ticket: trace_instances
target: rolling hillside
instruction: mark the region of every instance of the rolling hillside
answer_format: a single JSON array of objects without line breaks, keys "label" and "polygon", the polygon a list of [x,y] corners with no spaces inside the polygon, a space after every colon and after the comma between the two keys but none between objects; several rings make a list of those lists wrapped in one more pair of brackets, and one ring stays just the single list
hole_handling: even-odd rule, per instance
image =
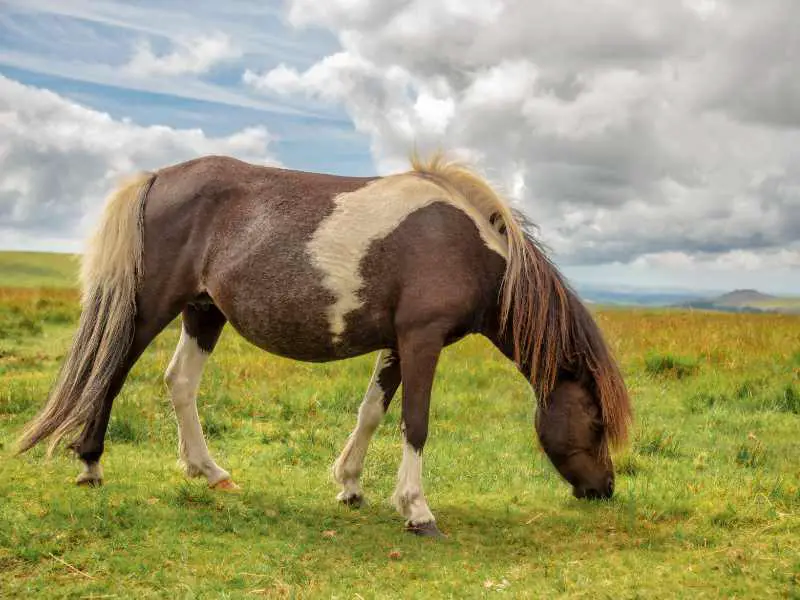
[{"label": "rolling hillside", "polygon": [[719,306],[756,306],[779,299],[777,297],[759,292],[753,289],[738,289],[715,298],[714,303]]},{"label": "rolling hillside", "polygon": [[63,288],[75,287],[77,283],[78,262],[76,255],[59,253],[29,252],[0,251],[0,286],[5,287],[32,288],[40,287]]},{"label": "rolling hillside", "polygon": [[679,304],[680,307],[731,312],[767,312],[800,313],[800,297],[780,297],[762,293],[752,289],[738,289],[714,298],[695,300]]}]

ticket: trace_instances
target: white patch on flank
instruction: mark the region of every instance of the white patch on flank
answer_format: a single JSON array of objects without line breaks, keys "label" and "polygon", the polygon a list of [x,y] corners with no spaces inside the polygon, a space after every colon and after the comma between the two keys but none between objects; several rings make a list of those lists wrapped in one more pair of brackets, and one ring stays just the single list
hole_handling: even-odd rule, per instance
[{"label": "white patch on flank", "polygon": [[436,520],[429,508],[422,489],[422,455],[407,442],[404,445],[403,458],[399,471],[397,485],[392,500],[397,509],[407,520],[407,525],[418,525],[434,521]]},{"label": "white patch on flank", "polygon": [[489,225],[489,215],[482,215],[478,209],[462,197],[453,195],[432,181],[416,175],[402,174],[379,179],[356,191],[336,195],[334,211],[321,224],[307,245],[314,265],[324,274],[322,283],[337,298],[328,309],[329,326],[334,342],[338,342],[345,329],[345,316],[362,305],[358,294],[364,284],[360,271],[360,265],[371,243],[387,236],[412,213],[435,202],[445,202],[458,208],[472,218],[486,246],[506,258],[508,241]]},{"label": "white patch on flank", "polygon": [[218,466],[211,457],[208,451],[197,409],[196,398],[203,367],[208,357],[207,353],[200,348],[195,339],[182,329],[178,345],[166,372],[165,380],[170,390],[178,424],[179,449],[180,459],[187,474],[192,477],[202,475],[207,477],[209,486],[230,478],[230,474]]},{"label": "white patch on flank", "polygon": [[383,405],[385,394],[379,383],[379,376],[383,369],[387,367],[392,359],[392,351],[384,350],[379,352],[374,370],[368,387],[359,409],[357,424],[340,455],[335,462],[333,468],[333,475],[335,480],[342,485],[342,491],[338,494],[337,499],[343,501],[362,495],[359,479],[362,472],[365,457],[371,438],[384,416],[384,410]]}]

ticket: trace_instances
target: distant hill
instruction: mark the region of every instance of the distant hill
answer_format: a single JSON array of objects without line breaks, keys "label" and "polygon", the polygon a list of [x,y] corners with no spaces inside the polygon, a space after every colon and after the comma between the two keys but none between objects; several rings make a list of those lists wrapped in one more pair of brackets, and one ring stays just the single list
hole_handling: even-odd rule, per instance
[{"label": "distant hill", "polygon": [[698,294],[686,291],[665,291],[642,289],[631,289],[603,288],[593,285],[588,286],[577,283],[575,289],[584,301],[592,304],[605,305],[656,307],[671,306],[698,299]]},{"label": "distant hill", "polygon": [[703,298],[680,303],[676,305],[680,307],[731,312],[745,312],[752,313],[771,312],[800,314],[800,298],[780,297],[762,293],[752,289],[738,289],[713,298]]},{"label": "distant hill", "polygon": [[34,287],[45,287],[66,288],[77,287],[78,260],[76,255],[59,253],[0,251],[0,286],[29,288]]},{"label": "distant hill", "polygon": [[762,293],[752,289],[740,289],[721,295],[712,301],[719,306],[757,306],[766,302],[776,301],[778,297]]},{"label": "distant hill", "polygon": [[597,285],[586,285],[576,282],[575,289],[586,303],[607,306],[660,307],[683,308],[732,312],[748,312],[753,313],[774,312],[800,314],[800,297],[777,296],[763,293],[753,289],[739,289],[729,292],[718,291],[694,292],[683,289],[654,289],[619,286],[602,287]]}]

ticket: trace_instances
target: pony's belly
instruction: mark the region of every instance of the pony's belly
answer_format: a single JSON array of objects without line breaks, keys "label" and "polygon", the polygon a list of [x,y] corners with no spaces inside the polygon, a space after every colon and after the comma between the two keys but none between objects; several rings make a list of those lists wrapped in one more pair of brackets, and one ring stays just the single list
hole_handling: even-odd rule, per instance
[{"label": "pony's belly", "polygon": [[385,347],[376,337],[372,343],[365,343],[364,339],[355,344],[348,344],[346,339],[334,344],[329,335],[311,335],[307,330],[285,336],[272,334],[261,330],[250,330],[243,328],[239,325],[232,323],[237,332],[250,342],[265,351],[290,359],[308,362],[328,362],[350,358],[381,349]]},{"label": "pony's belly", "polygon": [[265,351],[291,359],[312,362],[325,362],[349,358],[393,346],[393,336],[386,334],[384,327],[377,327],[367,319],[354,315],[343,335],[334,338],[323,315],[317,315],[307,306],[299,305],[293,315],[287,308],[292,302],[283,303],[275,311],[249,310],[240,306],[228,312],[221,308],[236,331],[251,343]]}]

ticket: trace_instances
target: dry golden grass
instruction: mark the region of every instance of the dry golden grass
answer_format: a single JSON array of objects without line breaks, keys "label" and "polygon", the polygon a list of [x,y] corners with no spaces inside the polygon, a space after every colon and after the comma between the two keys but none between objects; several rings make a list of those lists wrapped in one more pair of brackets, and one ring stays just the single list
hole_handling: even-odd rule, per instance
[{"label": "dry golden grass", "polygon": [[597,318],[622,361],[635,361],[652,351],[693,356],[713,364],[718,368],[735,371],[747,368],[748,360],[786,360],[794,353],[800,351],[800,318],[796,315],[772,314],[744,314],[722,313],[706,311],[617,309],[602,311]]}]

